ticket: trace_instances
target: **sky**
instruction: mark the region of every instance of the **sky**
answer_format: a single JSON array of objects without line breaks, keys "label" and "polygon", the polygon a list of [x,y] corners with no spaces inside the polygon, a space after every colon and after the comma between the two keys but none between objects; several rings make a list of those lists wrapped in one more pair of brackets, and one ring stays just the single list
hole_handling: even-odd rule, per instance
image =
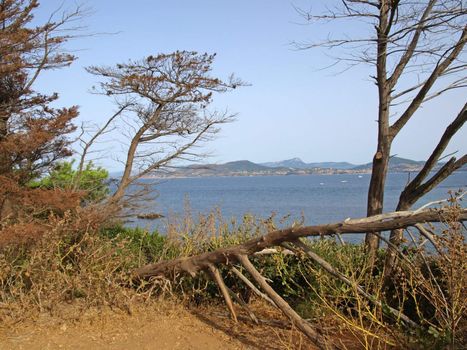
[{"label": "sky", "polygon": [[[72,67],[45,74],[38,82],[37,90],[60,93],[60,106],[80,105],[79,123],[103,124],[115,108],[106,97],[91,94],[90,90],[97,80],[84,71],[84,67],[92,65],[110,65],[155,54],[184,50],[217,53],[213,74],[226,78],[233,73],[251,85],[214,97],[213,108],[238,114],[236,121],[223,127],[216,140],[209,143],[204,149],[212,155],[206,162],[215,163],[246,159],[256,162],[275,161],[297,157],[307,162],[334,161],[347,161],[358,164],[369,162],[375,152],[377,133],[377,92],[375,84],[369,77],[374,72],[372,67],[358,66],[344,72],[338,67],[323,69],[334,62],[329,52],[323,49],[297,50],[292,42],[309,42],[338,32],[350,33],[362,30],[358,25],[347,23],[336,25],[305,24],[295,7],[319,11],[325,1],[309,0],[286,1],[278,0],[239,0],[235,1],[203,0],[133,0],[97,0],[78,2],[90,12],[78,24],[86,27],[80,34],[87,34],[67,44],[67,48],[79,57]],[[426,159],[444,130],[465,102],[465,90],[451,92],[426,104],[414,117],[395,140],[392,153],[398,156],[418,160]],[[43,0],[34,20],[38,23],[46,19],[56,8],[73,9],[77,3],[70,0]],[[97,158],[99,163],[112,171],[121,169],[122,165],[115,161],[123,155],[124,147],[102,147],[112,150]],[[458,150],[460,155],[467,151],[467,132],[464,128],[452,141],[446,153]],[[116,133],[109,138],[120,138]]]}]

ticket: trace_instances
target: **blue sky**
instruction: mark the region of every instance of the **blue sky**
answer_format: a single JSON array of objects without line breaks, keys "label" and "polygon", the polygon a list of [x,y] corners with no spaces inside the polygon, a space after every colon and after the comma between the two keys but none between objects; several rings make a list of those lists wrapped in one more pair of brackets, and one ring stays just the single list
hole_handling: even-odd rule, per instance
[{"label": "blue sky", "polygon": [[[298,51],[291,45],[292,41],[307,41],[325,37],[328,33],[357,31],[361,29],[350,24],[333,26],[305,25],[293,6],[320,9],[319,1],[244,0],[232,1],[206,0],[137,0],[133,1],[113,0],[95,0],[81,3],[92,11],[81,23],[87,27],[86,32],[98,34],[73,40],[68,46],[79,58],[72,67],[44,75],[38,83],[39,90],[60,92],[60,105],[80,105],[80,120],[100,124],[112,113],[113,107],[105,97],[92,95],[88,92],[96,80],[84,71],[85,65],[110,65],[130,59],[138,59],[150,54],[171,52],[177,50],[193,50],[203,52],[216,52],[215,74],[225,78],[232,72],[252,85],[215,98],[214,107],[238,114],[237,121],[224,127],[218,138],[206,147],[213,154],[209,162],[223,162],[242,159],[260,162],[299,157],[308,162],[325,161],[346,161],[361,163],[370,161],[375,150],[376,138],[376,87],[368,76],[373,73],[370,67],[360,66],[338,75],[338,69],[321,70],[333,62],[325,50]],[[454,117],[465,101],[465,90],[452,92],[430,102],[413,118],[394,143],[393,154],[418,160],[426,159],[445,127]],[[75,1],[43,0],[36,18],[38,22],[63,3],[63,8],[73,8]],[[116,161],[122,148],[113,147],[98,162],[114,171],[122,167]],[[446,153],[456,150],[464,154],[467,150],[467,132],[464,128],[454,139]]]}]

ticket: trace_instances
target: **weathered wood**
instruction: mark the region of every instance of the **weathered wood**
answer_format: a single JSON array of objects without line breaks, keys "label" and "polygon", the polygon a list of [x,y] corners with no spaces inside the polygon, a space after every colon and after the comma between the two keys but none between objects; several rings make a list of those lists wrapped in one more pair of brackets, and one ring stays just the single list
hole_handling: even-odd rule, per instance
[{"label": "weathered wood", "polygon": [[[429,208],[421,211],[410,211],[396,212],[355,220],[349,219],[337,223],[313,226],[295,227],[274,231],[260,237],[252,239],[244,243],[189,257],[185,257],[143,266],[134,271],[134,279],[147,279],[156,276],[169,276],[175,273],[184,272],[194,276],[201,271],[208,269],[210,265],[226,264],[235,260],[238,254],[249,255],[267,248],[280,245],[284,242],[294,241],[301,237],[326,236],[333,235],[337,233],[344,234],[356,233],[377,232],[408,227],[420,223],[442,221],[446,213],[445,209],[434,210]],[[459,214],[459,220],[467,220],[467,209],[463,208]]]},{"label": "weathered wood", "polygon": [[210,264],[209,266],[209,270],[213,278],[217,284],[223,296],[227,306],[231,314],[232,318],[235,322],[238,322],[236,313],[234,309],[233,304],[228,291],[228,287],[225,284],[221,276],[219,271],[214,265]]},{"label": "weathered wood", "polygon": [[[226,288],[231,297],[246,311],[252,321],[257,324],[259,323],[258,319],[254,313],[252,312],[248,306],[245,301],[244,301],[235,293],[228,287],[226,285]],[[237,320],[239,316],[237,314]]]},{"label": "weathered wood", "polygon": [[283,313],[319,348],[322,349],[328,348],[325,343],[324,337],[311,327],[309,323],[300,317],[280,295],[275,292],[273,288],[269,285],[265,279],[255,268],[246,255],[240,254],[237,255],[237,259],[245,268],[260,287],[274,302]]},{"label": "weathered wood", "polygon": [[277,307],[272,299],[270,299],[267,295],[263,293],[247,278],[242,274],[239,270],[232,266],[231,269],[233,273],[237,275],[255,294],[267,301],[272,305],[275,307]]}]

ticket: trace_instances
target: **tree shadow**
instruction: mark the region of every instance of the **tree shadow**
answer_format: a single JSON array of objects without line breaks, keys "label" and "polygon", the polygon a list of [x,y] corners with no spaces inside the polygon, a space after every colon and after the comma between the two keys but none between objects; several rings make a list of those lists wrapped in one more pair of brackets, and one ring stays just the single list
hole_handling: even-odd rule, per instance
[{"label": "tree shadow", "polygon": [[202,309],[194,309],[189,311],[202,322],[222,332],[240,342],[248,348],[271,350],[277,350],[286,348],[293,349],[316,349],[308,341],[301,332],[294,328],[277,325],[266,325],[262,324],[258,325],[244,320],[239,320],[237,324],[229,318],[220,316],[213,312]]}]

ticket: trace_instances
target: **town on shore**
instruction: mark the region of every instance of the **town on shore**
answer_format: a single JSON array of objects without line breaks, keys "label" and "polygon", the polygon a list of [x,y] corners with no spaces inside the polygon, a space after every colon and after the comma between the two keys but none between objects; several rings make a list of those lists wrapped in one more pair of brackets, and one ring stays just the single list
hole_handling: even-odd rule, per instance
[{"label": "town on shore", "polygon": [[[330,162],[308,163],[303,162],[299,157],[276,162],[260,163],[256,163],[246,160],[234,161],[221,164],[208,164],[183,166],[175,168],[170,171],[160,172],[155,172],[145,177],[148,178],[172,178],[195,177],[222,176],[272,176],[295,175],[308,175],[315,174],[322,175],[345,174],[367,174],[371,173],[371,163],[359,165],[346,162]],[[416,172],[422,169],[425,162],[396,157],[390,159],[389,172]]]}]

